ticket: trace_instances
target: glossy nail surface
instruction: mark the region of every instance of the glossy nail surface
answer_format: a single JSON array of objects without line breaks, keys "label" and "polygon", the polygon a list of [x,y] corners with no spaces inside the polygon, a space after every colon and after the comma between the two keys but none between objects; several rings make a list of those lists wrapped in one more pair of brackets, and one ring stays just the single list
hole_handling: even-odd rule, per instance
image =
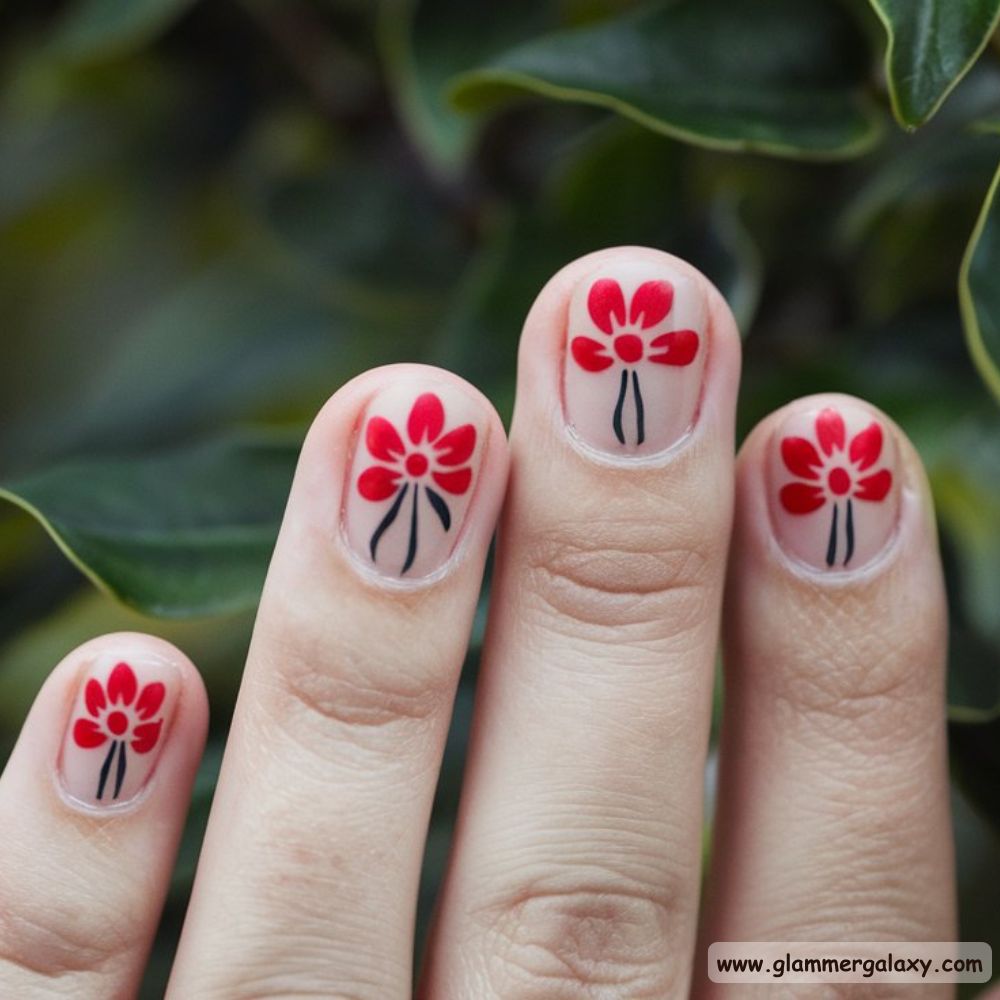
[{"label": "glossy nail surface", "polygon": [[784,551],[809,566],[829,572],[848,572],[863,567],[879,555],[894,535],[899,517],[900,495],[897,447],[891,432],[882,419],[858,402],[839,401],[830,405],[794,408],[772,440],[769,458],[769,504],[775,534]]},{"label": "glossy nail surface", "polygon": [[664,451],[686,434],[696,418],[706,357],[706,307],[702,289],[692,277],[660,265],[626,259],[597,271],[578,285],[569,304],[564,379],[564,409],[569,428],[588,446],[611,455],[643,457]]},{"label": "glossy nail surface", "polygon": [[145,654],[138,656],[104,655],[87,668],[76,697],[62,748],[60,774],[64,789],[73,799],[91,806],[105,807],[125,804],[136,797],[146,785],[167,737],[170,719],[178,694],[178,670],[169,662]]},{"label": "glossy nail surface", "polygon": [[415,579],[433,574],[446,563],[454,549],[473,499],[483,450],[485,425],[480,406],[449,384],[427,385],[407,381],[384,389],[369,402],[360,429],[344,510],[344,527],[349,544],[363,561],[388,578]]}]

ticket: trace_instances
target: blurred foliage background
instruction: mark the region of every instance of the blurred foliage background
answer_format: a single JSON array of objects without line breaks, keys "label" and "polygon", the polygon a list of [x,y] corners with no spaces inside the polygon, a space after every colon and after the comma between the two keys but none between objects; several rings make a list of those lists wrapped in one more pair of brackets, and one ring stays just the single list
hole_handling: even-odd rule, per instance
[{"label": "blurred foliage background", "polygon": [[[159,996],[184,909],[258,595],[307,420],[332,390],[365,367],[404,359],[443,364],[483,387],[506,417],[512,405],[516,341],[527,306],[550,274],[575,255],[618,242],[656,245],[690,258],[724,290],[747,336],[740,435],[771,409],[802,393],[835,389],[863,395],[898,420],[924,455],[937,505],[952,608],[949,690],[963,940],[1000,941],[1000,556],[1000,206],[993,203],[1000,150],[1000,0],[677,0],[638,6],[625,0],[71,0],[10,0],[0,8],[0,480],[7,503],[0,508],[0,742],[6,755],[43,676],[75,643],[107,629],[149,628],[181,644],[203,669],[213,702],[212,737],[145,991]],[[429,842],[421,927],[442,870],[458,793],[484,614],[480,618],[461,688]]]}]

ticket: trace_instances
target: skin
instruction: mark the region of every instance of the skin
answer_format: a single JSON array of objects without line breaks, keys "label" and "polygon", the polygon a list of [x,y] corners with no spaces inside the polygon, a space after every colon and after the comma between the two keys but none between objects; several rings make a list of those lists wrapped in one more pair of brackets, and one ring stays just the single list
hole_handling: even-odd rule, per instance
[{"label": "skin", "polygon": [[[705,947],[716,940],[953,940],[957,937],[944,732],[945,604],[931,502],[918,456],[890,421],[903,491],[898,530],[877,563],[831,578],[798,565],[776,545],[766,485],[766,451],[787,412],[769,415],[732,459],[740,345],[732,317],[718,292],[691,266],[650,249],[605,250],[568,265],[546,285],[527,318],[520,349],[517,404],[509,441],[486,399],[449,374],[406,364],[367,372],[337,392],[317,417],[304,446],[266,585],[169,995],[173,998],[311,997],[392,998],[658,998],[754,995],[768,987],[716,987],[705,979]],[[45,682],[0,782],[0,996],[133,996],[156,926],[205,733],[206,703],[199,677],[181,653],[150,637],[114,635],[94,640],[69,655]],[[662,460],[615,464],[582,452],[565,431],[559,397],[567,302],[580,279],[624,255],[682,270],[706,296],[710,347],[698,417],[690,434]],[[373,395],[402,378],[428,379],[479,408],[485,444],[461,537],[444,570],[423,582],[391,586],[363,571],[335,529],[358,418]],[[67,716],[89,657],[130,644],[151,645],[176,665],[182,691],[146,794],[111,816],[79,809],[53,782]],[[500,525],[487,638],[458,828],[421,978],[412,983],[414,914],[422,851],[441,755],[491,534]],[[716,649],[722,631],[727,692],[712,872],[701,899],[702,793]],[[837,405],[842,396],[792,402],[788,408]],[[816,987],[784,986],[781,996],[817,996]],[[920,996],[951,996],[952,986],[921,986]]]}]

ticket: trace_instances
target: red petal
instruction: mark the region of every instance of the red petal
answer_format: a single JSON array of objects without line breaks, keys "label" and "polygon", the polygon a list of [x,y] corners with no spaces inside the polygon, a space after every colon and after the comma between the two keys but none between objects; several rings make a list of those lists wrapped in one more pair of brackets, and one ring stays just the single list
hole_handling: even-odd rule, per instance
[{"label": "red petal", "polygon": [[845,444],[846,432],[844,421],[838,412],[831,408],[826,408],[817,416],[815,425],[819,444],[826,455],[832,455],[834,450],[843,450]]},{"label": "red petal", "polygon": [[140,693],[135,708],[141,719],[149,719],[161,708],[165,695],[165,687],[163,683],[154,682],[145,686]]},{"label": "red petal", "polygon": [[788,512],[795,514],[806,514],[816,510],[823,506],[826,501],[823,491],[818,487],[803,483],[792,483],[783,487],[780,492],[780,499],[783,506]]},{"label": "red petal", "polygon": [[456,495],[464,494],[471,484],[472,474],[471,468],[467,467],[462,469],[444,473],[438,472],[432,473],[432,478],[443,490]]},{"label": "red petal", "polygon": [[818,479],[817,468],[822,465],[822,460],[813,444],[807,439],[799,437],[787,437],[781,441],[781,454],[784,462],[789,471],[801,478],[808,479]]},{"label": "red petal", "polygon": [[878,423],[874,422],[865,429],[860,432],[852,439],[849,449],[849,456],[852,463],[861,471],[868,469],[877,461],[881,453],[883,436],[881,427]]},{"label": "red petal", "polygon": [[613,364],[613,359],[606,353],[604,345],[590,338],[581,336],[573,339],[570,346],[573,358],[583,369],[593,372],[602,371]]},{"label": "red petal", "polygon": [[458,427],[444,435],[435,443],[434,448],[437,453],[436,460],[439,465],[452,466],[461,464],[469,459],[474,449],[476,440],[476,430],[472,424],[466,424]]},{"label": "red petal", "polygon": [[132,669],[128,664],[121,662],[115,666],[110,675],[107,684],[107,692],[109,701],[113,703],[121,702],[125,705],[130,705],[135,698],[138,686],[136,677]]},{"label": "red petal", "polygon": [[588,310],[591,318],[595,325],[606,334],[611,335],[614,328],[612,320],[620,327],[625,323],[626,310],[622,289],[618,282],[612,279],[602,279],[595,282],[588,295]]},{"label": "red petal", "polygon": [[376,502],[386,499],[395,493],[400,472],[381,466],[372,466],[362,472],[358,480],[358,491],[365,499]]},{"label": "red petal", "polygon": [[853,494],[857,499],[876,502],[881,501],[887,496],[892,484],[892,474],[884,469],[859,481]]},{"label": "red petal", "polygon": [[103,744],[108,738],[92,719],[78,719],[75,723],[73,729],[73,738],[77,745],[86,749],[95,748]]},{"label": "red petal", "polygon": [[405,453],[405,447],[398,433],[392,424],[386,419],[378,415],[369,420],[366,431],[366,445],[372,456],[381,460],[391,462],[395,461]]},{"label": "red petal", "polygon": [[650,348],[665,348],[664,352],[649,355],[649,360],[655,363],[676,366],[685,366],[691,364],[697,353],[699,345],[699,336],[694,330],[678,330],[656,336],[650,343]]},{"label": "red petal", "polygon": [[159,739],[162,726],[162,719],[155,722],[139,724],[133,730],[131,746],[134,751],[141,754],[147,753],[154,748]]},{"label": "red petal", "polygon": [[632,298],[630,313],[630,322],[634,325],[641,320],[641,329],[648,329],[657,325],[667,316],[672,306],[674,293],[673,287],[668,281],[648,281],[639,286]]},{"label": "red petal", "polygon": [[87,681],[85,688],[85,704],[89,713],[95,717],[98,717],[107,704],[103,688],[99,682],[92,678]]},{"label": "red petal", "polygon": [[443,429],[445,419],[443,406],[438,396],[433,393],[425,393],[417,398],[410,412],[407,425],[409,437],[414,444],[420,444],[426,431],[427,442],[434,442],[440,435]]}]

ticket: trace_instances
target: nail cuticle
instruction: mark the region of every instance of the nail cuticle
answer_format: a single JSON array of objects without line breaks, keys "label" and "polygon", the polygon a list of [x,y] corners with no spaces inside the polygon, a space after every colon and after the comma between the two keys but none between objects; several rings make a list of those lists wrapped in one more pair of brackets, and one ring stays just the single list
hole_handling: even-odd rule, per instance
[{"label": "nail cuticle", "polygon": [[818,568],[791,554],[778,541],[772,528],[768,540],[768,549],[772,558],[799,579],[820,587],[832,590],[863,586],[890,571],[898,559],[904,546],[904,522],[906,518],[905,510],[917,497],[907,488],[903,488],[901,499],[901,518],[881,551],[869,561],[856,567],[831,570]]}]

